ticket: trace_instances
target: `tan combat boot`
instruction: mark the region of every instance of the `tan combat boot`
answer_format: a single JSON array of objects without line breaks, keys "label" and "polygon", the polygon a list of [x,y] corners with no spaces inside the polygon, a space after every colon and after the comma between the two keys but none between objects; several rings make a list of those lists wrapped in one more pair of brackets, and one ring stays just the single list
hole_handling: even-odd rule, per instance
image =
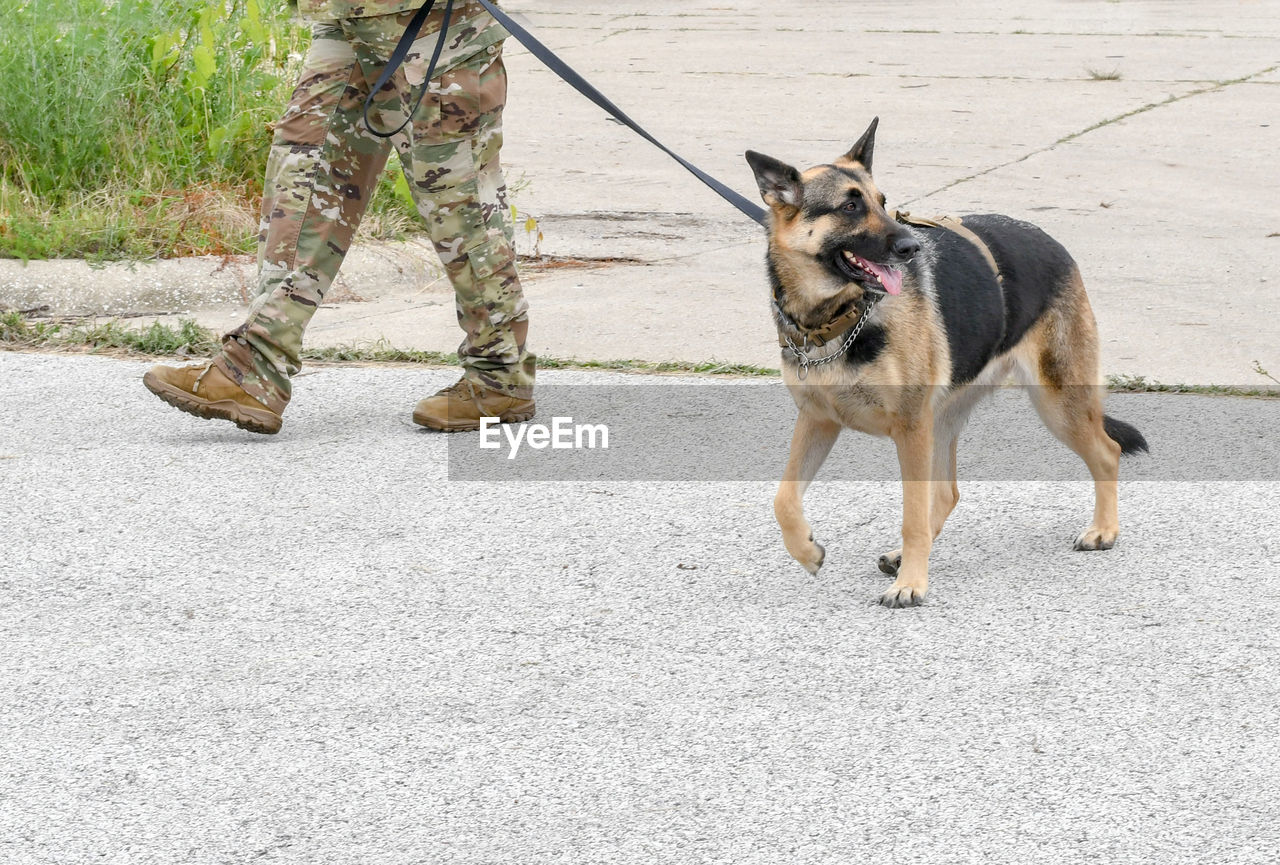
[{"label": "tan combat boot", "polygon": [[276,434],[282,426],[282,417],[259,402],[242,389],[216,366],[211,364],[202,367],[194,366],[179,368],[157,365],[145,374],[143,380],[145,386],[167,403],[183,411],[201,418],[231,420],[239,428],[256,433]]},{"label": "tan combat boot", "polygon": [[413,413],[414,423],[439,431],[462,431],[479,430],[481,417],[497,417],[504,423],[527,421],[535,415],[534,401],[492,390],[463,378],[453,385],[418,403]]}]

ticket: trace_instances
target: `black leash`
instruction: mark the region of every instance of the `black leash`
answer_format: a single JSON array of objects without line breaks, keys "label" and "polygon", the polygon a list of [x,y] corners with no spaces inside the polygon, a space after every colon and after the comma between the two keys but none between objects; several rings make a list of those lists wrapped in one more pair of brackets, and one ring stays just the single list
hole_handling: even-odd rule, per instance
[{"label": "black leash", "polygon": [[373,135],[383,138],[391,138],[405,128],[411,121],[434,77],[434,72],[445,43],[452,16],[453,0],[446,0],[439,36],[427,69],[426,78],[403,123],[396,130],[385,132],[375,129],[369,120],[369,112],[376,94],[390,81],[394,74],[404,62],[420,30],[433,8],[436,0],[427,0],[411,20],[392,53],[384,69],[365,100],[363,115],[365,125]]},{"label": "black leash", "polygon": [[[760,225],[766,225],[765,210],[700,169],[663,144],[632,119],[540,41],[489,0],[477,0],[492,16],[536,58],[589,100],[668,155],[741,212]],[[374,93],[382,88],[402,63],[435,1],[428,0],[411,21],[365,104],[365,121],[371,132],[382,137],[390,137],[404,128],[408,121],[394,132],[384,133],[373,130],[368,121],[368,112]],[[453,0],[448,0],[438,42],[427,72],[427,78],[410,114],[415,111],[434,75],[434,70],[443,46],[451,15]]]}]

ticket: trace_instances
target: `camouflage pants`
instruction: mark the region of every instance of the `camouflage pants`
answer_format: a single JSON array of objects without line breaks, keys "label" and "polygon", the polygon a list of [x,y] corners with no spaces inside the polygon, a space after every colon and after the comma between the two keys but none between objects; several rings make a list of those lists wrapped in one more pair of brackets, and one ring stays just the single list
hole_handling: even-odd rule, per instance
[{"label": "camouflage pants", "polygon": [[[215,363],[265,406],[281,412],[291,396],[290,377],[299,371],[302,334],[335,277],[394,144],[416,205],[455,290],[458,321],[466,334],[459,350],[465,376],[481,385],[521,395],[532,391],[535,358],[524,347],[528,311],[516,270],[511,227],[499,157],[506,77],[499,44],[487,46],[433,80],[411,124],[389,141],[372,135],[363,123],[363,102],[413,13],[317,23],[298,86],[275,132],[268,162],[258,246],[258,293],[246,322],[226,335]],[[369,118],[376,128],[387,131],[401,125],[423,79],[436,35],[421,36],[405,64],[376,99]]]}]

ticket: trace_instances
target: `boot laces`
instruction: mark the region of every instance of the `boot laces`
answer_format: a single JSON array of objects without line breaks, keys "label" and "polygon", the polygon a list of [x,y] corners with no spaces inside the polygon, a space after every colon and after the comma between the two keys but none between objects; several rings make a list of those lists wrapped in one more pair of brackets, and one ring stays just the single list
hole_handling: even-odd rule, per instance
[{"label": "boot laces", "polygon": [[464,377],[453,384],[441,390],[438,394],[452,397],[456,397],[469,400],[472,399],[482,399],[486,393],[484,388],[475,384]]}]

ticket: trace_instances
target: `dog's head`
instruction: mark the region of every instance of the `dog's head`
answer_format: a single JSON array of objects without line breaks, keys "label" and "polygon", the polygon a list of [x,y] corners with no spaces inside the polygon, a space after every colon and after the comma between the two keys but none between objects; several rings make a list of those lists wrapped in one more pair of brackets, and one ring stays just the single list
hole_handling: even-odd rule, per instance
[{"label": "dog's head", "polygon": [[786,163],[749,150],[745,156],[755,174],[763,200],[770,207],[769,234],[770,271],[777,300],[791,316],[802,323],[832,309],[866,298],[902,292],[904,266],[920,249],[919,243],[907,228],[894,220],[885,210],[885,197],[877,189],[871,173],[877,117],[849,152],[831,164],[818,165],[802,173]]}]

